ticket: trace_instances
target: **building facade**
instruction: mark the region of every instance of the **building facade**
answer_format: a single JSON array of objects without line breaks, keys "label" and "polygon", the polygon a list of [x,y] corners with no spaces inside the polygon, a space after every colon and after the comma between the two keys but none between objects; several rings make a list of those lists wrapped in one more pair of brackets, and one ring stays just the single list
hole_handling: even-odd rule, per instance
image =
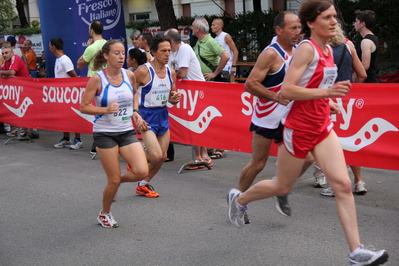
[{"label": "building facade", "polygon": [[[207,15],[214,15],[232,14],[253,11],[253,0],[177,0],[173,0],[173,5],[176,17],[189,17]],[[124,11],[125,15],[125,21],[128,22],[148,20],[158,20],[158,15],[155,6],[155,0],[123,0]],[[261,0],[262,10],[267,10],[273,6],[273,0]]]},{"label": "building facade", "polygon": [[[189,17],[207,15],[215,15],[232,14],[253,11],[253,0],[177,0],[172,0],[176,17]],[[124,11],[124,18],[126,23],[128,22],[148,20],[158,20],[158,14],[156,9],[154,0],[122,0]],[[30,0],[25,2],[25,11],[29,22],[36,20],[40,21],[40,17],[38,9],[37,0]],[[261,0],[261,4],[262,10],[267,10],[275,5],[278,0]],[[18,26],[18,20],[14,26]]]}]

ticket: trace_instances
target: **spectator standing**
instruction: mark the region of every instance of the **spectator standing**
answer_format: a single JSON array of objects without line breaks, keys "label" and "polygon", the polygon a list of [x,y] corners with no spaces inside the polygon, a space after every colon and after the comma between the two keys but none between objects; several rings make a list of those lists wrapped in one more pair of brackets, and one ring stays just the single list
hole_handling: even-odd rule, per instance
[{"label": "spectator standing", "polygon": [[[103,46],[107,41],[102,37],[103,30],[103,26],[100,20],[93,20],[89,27],[89,34],[90,38],[87,42],[87,47],[84,52],[82,56],[78,59],[77,64],[77,69],[82,70],[85,66],[89,66],[88,67],[87,77],[92,77],[96,72],[94,69],[94,63],[93,59],[97,52],[101,50]],[[94,155],[96,154],[96,148],[93,143],[90,153]],[[102,67],[104,68],[107,66],[105,65]]]},{"label": "spectator standing", "polygon": [[140,39],[141,34],[140,30],[133,30],[130,34],[129,36],[132,42],[132,47],[129,48],[129,50],[133,49],[134,48],[140,49],[141,48]]},{"label": "spectator standing", "polygon": [[147,62],[149,62],[153,60],[154,58],[152,54],[151,53],[150,48],[153,37],[151,33],[147,32],[141,34],[139,42],[140,42],[141,49],[146,53],[147,57]]},{"label": "spectator standing", "polygon": [[355,29],[362,37],[361,45],[358,51],[358,55],[367,73],[367,77],[363,83],[379,83],[377,77],[377,73],[378,69],[377,67],[379,51],[379,44],[378,37],[374,35],[371,30],[375,24],[375,14],[372,10],[367,10],[363,11],[357,10],[355,13],[356,18],[354,24],[353,24]]},{"label": "spectator standing", "polygon": [[[89,66],[88,67],[87,77],[92,77],[97,71],[93,70],[94,63],[93,59],[97,52],[102,49],[103,45],[107,42],[102,36],[103,30],[103,26],[100,20],[93,20],[89,27],[89,34],[90,38],[87,42],[87,47],[84,52],[82,56],[78,59],[77,64],[77,69],[82,70],[85,66]],[[106,66],[102,67],[105,68]]]},{"label": "spectator standing", "polygon": [[[375,24],[375,14],[372,10],[367,10],[363,11],[357,10],[355,13],[356,18],[354,24],[353,23],[355,29],[363,38],[361,42],[360,48],[358,50],[358,55],[366,71],[367,77],[364,81],[364,83],[379,83],[377,76],[377,67],[379,51],[379,42],[377,36],[375,36],[371,30]],[[366,185],[361,176],[361,166],[351,166],[352,171],[355,177],[355,181],[353,189],[354,193],[362,195],[367,193]]]},{"label": "spectator standing", "polygon": [[247,204],[253,201],[268,198],[275,195],[287,194],[290,190],[299,176],[308,152],[312,153],[316,161],[326,175],[336,195],[337,212],[350,250],[349,259],[351,265],[379,265],[385,263],[388,259],[388,254],[384,249],[377,252],[366,249],[360,242],[355,203],[351,188],[351,184],[345,163],[344,155],[338,138],[333,129],[333,125],[330,116],[329,97],[343,97],[349,92],[351,85],[349,80],[334,83],[337,75],[331,47],[327,45],[328,39],[335,36],[336,15],[333,0],[303,0],[300,5],[298,13],[306,39],[299,45],[295,52],[282,85],[282,97],[292,100],[288,106],[288,111],[284,118],[284,145],[280,145],[278,153],[277,174],[275,180],[262,180],[243,193],[236,189],[232,189],[228,192],[229,212],[229,218],[232,223],[239,227],[244,225],[244,213],[247,208]]},{"label": "spectator standing", "polygon": [[15,37],[13,36],[8,36],[6,42],[7,40],[10,44],[14,52],[14,55],[18,55],[22,59],[25,64],[26,64],[26,62],[23,56],[23,54],[21,50],[21,48],[17,48],[16,45],[17,41]]},{"label": "spectator standing", "polygon": [[[202,74],[200,65],[198,60],[191,46],[181,41],[181,35],[177,29],[170,29],[165,32],[165,35],[171,39],[171,53],[168,64],[172,68],[176,71],[176,77],[187,80],[204,81],[206,80]],[[208,156],[207,147],[196,147],[196,162],[207,162],[209,166],[212,166],[212,162],[210,157]],[[194,169],[203,168],[204,164],[199,166],[193,166],[190,168],[185,169]],[[167,156],[170,161],[172,154]]]},{"label": "spectator standing", "polygon": [[216,35],[215,39],[219,42],[224,50],[229,54],[230,58],[223,70],[228,72],[230,75],[230,82],[235,82],[236,66],[239,54],[236,46],[233,39],[232,39],[231,35],[223,31],[224,23],[222,19],[220,18],[216,18],[218,19],[214,19],[211,25],[212,32]]},{"label": "spectator standing", "polygon": [[[54,38],[50,40],[49,48],[52,54],[56,55],[56,62],[55,60],[54,70],[55,78],[63,78],[78,77],[74,69],[73,63],[69,57],[65,55],[63,50],[64,44],[62,38]],[[77,150],[83,147],[83,143],[80,137],[80,133],[75,133],[75,138],[73,143],[71,142],[70,137],[70,132],[63,132],[63,137],[57,144],[53,145],[55,149],[56,148],[67,148]]]},{"label": "spectator standing", "polygon": [[[197,37],[198,40],[194,48],[194,51],[198,60],[200,63],[201,71],[206,81],[217,81],[224,80],[221,73],[226,65],[230,57],[226,51],[222,47],[209,33],[209,25],[206,19],[202,17],[197,17],[193,22],[191,27],[193,35]],[[212,159],[224,158],[226,156],[224,150],[209,148],[207,151],[209,155]]]},{"label": "spectator standing", "polygon": [[[10,43],[6,41],[2,41],[0,44],[0,54],[2,50],[3,45],[4,46],[10,46]],[[4,62],[4,58],[1,54],[0,59],[0,68],[3,64]]]},{"label": "spectator standing", "polygon": [[2,46],[2,55],[4,59],[4,62],[0,69],[0,76],[5,77],[13,76],[22,77],[30,77],[27,69],[26,66],[22,60],[19,56],[14,54],[12,47],[8,46],[4,46],[3,48]]},{"label": "spectator standing", "polygon": [[32,78],[36,78],[37,72],[36,74],[37,69],[36,65],[37,59],[36,55],[32,48],[32,44],[31,40],[27,39],[24,42],[24,50],[25,48],[24,56],[28,66],[28,69]]},{"label": "spectator standing", "polygon": [[[108,182],[103,193],[102,208],[97,218],[98,223],[106,228],[115,228],[119,227],[111,212],[111,205],[121,183],[128,182],[136,182],[142,180],[148,173],[148,167],[145,153],[133,131],[132,117],[137,126],[145,130],[146,126],[139,114],[133,111],[138,107],[138,97],[135,76],[133,72],[122,68],[125,61],[125,48],[123,43],[117,40],[110,40],[103,46],[101,51],[98,51],[94,59],[93,71],[100,70],[89,80],[80,108],[81,112],[96,116],[93,126],[94,138],[100,160],[106,174]],[[133,168],[124,174],[121,174],[119,155]],[[105,69],[101,69],[104,64],[108,65]],[[97,103],[94,107],[93,100]]]},{"label": "spectator standing", "polygon": [[[37,75],[36,69],[37,71],[36,66],[37,58],[35,52],[31,49],[32,45],[32,44],[31,40],[27,39],[24,42],[24,56],[30,76],[35,79]],[[33,139],[39,138],[39,134],[37,130],[38,129],[28,129],[27,127],[27,133],[30,138]]]},{"label": "spectator standing", "polygon": [[[22,77],[29,77],[29,73],[27,69],[25,64],[19,56],[14,54],[13,50],[11,46],[3,46],[2,49],[2,56],[4,60],[3,64],[0,68],[0,77],[6,78],[7,77],[13,76]],[[18,130],[14,129],[11,129],[11,126],[8,126],[7,129],[7,136],[11,137],[15,137],[18,136]]]},{"label": "spectator standing", "polygon": [[136,193],[147,197],[154,198],[160,196],[149,183],[159,170],[166,158],[166,154],[170,141],[169,120],[167,103],[176,104],[180,101],[180,93],[176,91],[175,80],[176,82],[176,72],[168,66],[168,62],[170,54],[170,41],[166,36],[160,35],[154,38],[150,49],[154,56],[154,60],[137,69],[135,72],[138,88],[139,102],[139,109],[137,110],[148,125],[148,130],[141,130],[141,134],[147,150],[147,156],[149,163],[149,174],[145,179],[137,184]]},{"label": "spectator standing", "polygon": [[194,36],[198,37],[198,40],[194,48],[195,53],[200,63],[201,69],[206,81],[216,80],[221,78],[219,74],[220,74],[226,65],[230,58],[228,54],[223,48],[209,33],[209,25],[206,19],[202,17],[197,17],[194,21],[191,28]]}]

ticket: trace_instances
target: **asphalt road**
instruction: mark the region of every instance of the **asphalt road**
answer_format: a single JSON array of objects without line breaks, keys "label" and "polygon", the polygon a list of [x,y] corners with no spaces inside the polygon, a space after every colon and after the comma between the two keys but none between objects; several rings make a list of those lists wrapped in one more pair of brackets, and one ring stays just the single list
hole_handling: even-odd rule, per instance
[{"label": "asphalt road", "polygon": [[[0,134],[0,228],[0,265],[10,266],[38,265],[42,266],[67,265],[213,265],[329,265],[349,265],[347,245],[336,214],[334,198],[322,197],[312,185],[314,179],[310,169],[298,180],[290,196],[290,203],[293,210],[293,217],[284,217],[275,210],[275,201],[271,199],[251,203],[248,212],[252,222],[240,230],[229,223],[227,216],[226,192],[237,185],[240,171],[250,158],[250,154],[227,152],[227,158],[215,160],[212,170],[206,169],[178,172],[181,166],[191,159],[191,146],[175,145],[176,153],[174,162],[165,163],[152,184],[161,197],[153,199],[135,195],[135,184],[122,184],[112,208],[113,213],[120,226],[118,229],[106,229],[97,224],[96,217],[101,207],[102,192],[107,182],[99,159],[90,160],[91,135],[83,135],[84,146],[81,150],[55,149],[51,146],[61,138],[62,133],[42,130],[39,138],[31,142],[14,140],[3,146],[8,136]],[[366,245],[374,245],[376,249],[387,249],[391,257],[387,265],[399,265],[399,211],[398,202],[399,180],[397,171],[363,168],[363,175],[369,191],[365,196],[356,196],[359,225],[362,241]],[[257,180],[271,178],[275,171],[275,158],[272,157]],[[125,164],[121,159],[121,168],[125,170]]]}]

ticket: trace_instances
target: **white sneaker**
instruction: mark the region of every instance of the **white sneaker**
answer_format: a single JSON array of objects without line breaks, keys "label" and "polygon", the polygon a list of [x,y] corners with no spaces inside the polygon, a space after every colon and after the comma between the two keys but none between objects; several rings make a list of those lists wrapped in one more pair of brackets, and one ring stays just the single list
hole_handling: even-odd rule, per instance
[{"label": "white sneaker", "polygon": [[106,228],[118,228],[119,226],[110,212],[106,213],[101,213],[101,210],[100,213],[98,217],[97,218],[98,223],[102,226]]},{"label": "white sneaker", "polygon": [[314,164],[314,170],[313,175],[315,179],[314,187],[321,188],[326,187],[327,184],[325,175],[324,174],[319,166],[315,163]]},{"label": "white sneaker", "polygon": [[83,142],[78,140],[79,139],[75,139],[73,144],[71,145],[70,145],[69,149],[72,149],[77,150],[83,147]]},{"label": "white sneaker", "polygon": [[55,148],[69,148],[71,144],[71,141],[70,140],[68,141],[63,138],[56,144],[52,146]]},{"label": "white sneaker", "polygon": [[379,265],[383,264],[388,261],[389,256],[387,252],[385,250],[381,250],[376,252],[368,249],[363,246],[365,245],[361,245],[359,249],[353,252],[355,254],[349,257],[349,261],[351,265]]},{"label": "white sneaker", "polygon": [[324,188],[321,192],[321,195],[330,197],[334,197],[335,196],[334,192],[330,186],[329,188],[325,189]]},{"label": "white sneaker", "polygon": [[360,181],[356,183],[353,186],[353,193],[357,194],[362,195],[367,193],[367,188],[366,190],[365,183],[362,181]]}]

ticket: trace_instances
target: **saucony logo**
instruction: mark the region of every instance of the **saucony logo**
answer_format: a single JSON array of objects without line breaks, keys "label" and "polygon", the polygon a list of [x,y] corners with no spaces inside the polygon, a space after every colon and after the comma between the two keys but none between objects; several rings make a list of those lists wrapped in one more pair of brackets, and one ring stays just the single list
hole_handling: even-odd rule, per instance
[{"label": "saucony logo", "polygon": [[29,105],[33,104],[32,100],[28,97],[26,97],[18,108],[14,108],[3,102],[4,105],[13,113],[20,118],[24,116],[29,106]]},{"label": "saucony logo", "polygon": [[352,136],[348,137],[339,137],[342,146],[344,150],[350,151],[352,152],[356,152],[365,147],[375,142],[380,136],[389,131],[399,131],[394,125],[387,121],[381,118],[373,118],[362,127],[357,133]]},{"label": "saucony logo", "polygon": [[174,115],[169,113],[169,116],[177,122],[186,128],[196,133],[200,134],[204,132],[208,127],[212,120],[216,117],[222,117],[222,115],[216,108],[212,106],[208,106],[198,117],[196,120],[192,121],[187,121],[180,118]]},{"label": "saucony logo", "polygon": [[91,123],[93,123],[94,119],[94,116],[93,115],[89,115],[81,113],[81,112],[73,107],[71,107],[72,110],[81,117]]}]

